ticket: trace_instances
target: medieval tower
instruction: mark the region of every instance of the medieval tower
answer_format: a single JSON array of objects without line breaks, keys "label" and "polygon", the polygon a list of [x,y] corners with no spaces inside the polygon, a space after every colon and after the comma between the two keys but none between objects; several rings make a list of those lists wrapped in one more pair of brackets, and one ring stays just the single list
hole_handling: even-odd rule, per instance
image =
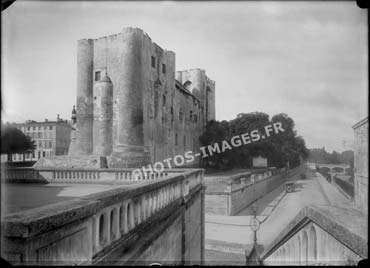
[{"label": "medieval tower", "polygon": [[180,154],[190,150],[194,152],[199,151],[199,136],[203,133],[206,122],[215,119],[215,82],[209,79],[201,68],[175,72],[175,53],[171,51],[166,51],[151,41],[150,37],[140,29],[134,28],[124,28],[121,33],[96,39],[84,39],[78,41],[77,58],[77,80],[76,123],[68,155],[79,157],[94,155],[107,158],[108,167],[131,167],[163,160],[176,154]]}]

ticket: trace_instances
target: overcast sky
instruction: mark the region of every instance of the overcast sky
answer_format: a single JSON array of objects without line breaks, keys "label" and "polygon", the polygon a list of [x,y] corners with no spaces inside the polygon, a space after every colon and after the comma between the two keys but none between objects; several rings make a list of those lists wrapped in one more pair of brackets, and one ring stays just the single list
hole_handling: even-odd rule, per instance
[{"label": "overcast sky", "polygon": [[260,111],[272,115],[283,112],[293,117],[299,135],[303,136],[309,148],[325,146],[327,150],[344,151],[343,140],[353,141],[352,125],[367,116],[368,81],[367,30],[367,11],[359,9],[354,2],[247,2],[104,2],[17,2],[2,13],[2,120],[20,122],[30,119],[36,120],[55,119],[57,114],[69,120],[76,95],[76,40],[84,38],[95,38],[120,32],[122,28],[128,26],[142,28],[160,47],[176,52],[176,69],[204,68],[208,76],[216,82],[216,120],[233,119],[238,113]]}]

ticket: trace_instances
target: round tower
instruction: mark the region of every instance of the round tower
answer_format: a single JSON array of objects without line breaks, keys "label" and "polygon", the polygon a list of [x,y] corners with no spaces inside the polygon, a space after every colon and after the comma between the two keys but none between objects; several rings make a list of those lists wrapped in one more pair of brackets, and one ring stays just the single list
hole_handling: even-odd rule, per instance
[{"label": "round tower", "polygon": [[122,42],[121,46],[122,52],[122,63],[121,74],[122,79],[120,82],[119,88],[116,89],[115,96],[117,100],[117,139],[114,148],[116,152],[122,152],[143,151],[144,140],[143,127],[143,92],[144,88],[143,81],[142,53],[143,49],[143,34],[142,30],[131,28],[125,28],[122,32]]},{"label": "round tower", "polygon": [[92,146],[93,142],[92,137],[93,109],[93,65],[94,45],[93,40],[89,39],[78,40],[77,59],[77,98],[76,105],[77,103],[76,126],[77,130],[76,145],[76,149],[75,153],[78,154],[87,155],[92,153]]},{"label": "round tower", "polygon": [[112,135],[113,113],[113,85],[107,73],[100,81],[96,81],[94,85],[94,99],[93,103],[94,109],[93,136],[93,154],[103,156],[107,156],[111,154],[112,150]]},{"label": "round tower", "polygon": [[183,84],[187,83],[187,81],[191,82],[191,86],[190,86],[189,90],[191,90],[191,93],[202,101],[204,100],[204,87],[205,75],[205,71],[201,69],[193,69],[186,71],[186,75],[182,74],[182,79]]}]

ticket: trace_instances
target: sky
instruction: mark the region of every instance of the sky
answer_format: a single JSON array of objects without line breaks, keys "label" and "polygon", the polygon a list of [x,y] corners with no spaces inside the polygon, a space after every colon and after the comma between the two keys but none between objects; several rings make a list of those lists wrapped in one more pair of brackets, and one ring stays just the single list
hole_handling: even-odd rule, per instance
[{"label": "sky", "polygon": [[85,38],[95,38],[120,32],[125,27],[137,27],[143,29],[160,47],[176,52],[176,70],[204,68],[207,76],[216,81],[216,120],[229,120],[235,118],[237,114],[259,111],[273,116],[278,113],[286,113],[295,121],[297,133],[305,139],[308,148],[325,147],[327,151],[341,151],[351,148],[343,144],[344,140],[351,144],[354,136],[352,126],[368,115],[368,34],[367,11],[357,7],[355,2],[288,1],[184,2],[165,1],[143,2],[79,2],[17,1],[2,13],[2,121],[21,122],[28,120],[56,119],[58,113],[63,119],[70,119],[72,107],[76,99],[76,41]]}]

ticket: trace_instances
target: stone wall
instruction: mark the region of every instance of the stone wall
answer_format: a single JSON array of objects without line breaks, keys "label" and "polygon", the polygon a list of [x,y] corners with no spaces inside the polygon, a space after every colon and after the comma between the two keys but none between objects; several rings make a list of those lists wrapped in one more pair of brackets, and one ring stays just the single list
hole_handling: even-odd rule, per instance
[{"label": "stone wall", "polygon": [[161,234],[161,236],[151,243],[149,247],[141,254],[140,259],[144,264],[148,264],[159,263],[164,265],[169,264],[173,265],[177,265],[181,264],[182,256],[182,218],[178,217],[166,231]]},{"label": "stone wall", "polygon": [[355,203],[363,212],[367,214],[368,206],[368,163],[369,159],[368,144],[368,120],[367,118],[357,123],[354,127],[355,145],[354,168],[354,187],[355,187],[354,191]]},{"label": "stone wall", "polygon": [[226,194],[206,194],[205,200],[205,204],[206,204],[205,210],[207,214],[228,215],[229,215],[230,195],[225,193]]},{"label": "stone wall", "polygon": [[228,186],[226,186],[224,190],[221,185],[217,191],[217,187],[211,187],[211,189],[206,191],[205,204],[206,213],[210,214],[227,215],[235,215],[254,201],[268,193],[280,185],[285,182],[285,172],[277,170],[269,171],[262,170],[257,174],[251,174],[240,175],[239,180],[236,174]]},{"label": "stone wall", "polygon": [[[76,133],[73,133],[73,141],[70,154],[90,154],[95,143],[92,135],[94,113],[91,102],[96,102],[95,98],[99,98],[93,88],[95,84],[99,83],[99,77],[109,76],[113,86],[113,115],[111,136],[113,143],[113,151],[112,158],[108,158],[108,166],[113,167],[126,167],[114,158],[131,153],[141,153],[150,158],[150,162],[155,163],[188,151],[199,152],[199,138],[207,121],[215,119],[215,83],[206,76],[204,70],[196,69],[184,71],[184,80],[176,81],[175,76],[175,53],[171,51],[166,51],[152,41],[150,37],[140,29],[134,28],[124,28],[120,33],[95,39],[80,40],[78,44],[78,71],[77,116]],[[189,92],[184,83],[192,83],[192,87]],[[198,159],[189,165],[197,164]],[[97,139],[97,130],[94,137]],[[133,154],[130,159],[137,155]]]},{"label": "stone wall", "polygon": [[257,182],[251,185],[244,188],[239,189],[232,192],[230,197],[231,199],[230,203],[231,203],[229,215],[235,215],[254,201],[262,197],[277,187],[285,182],[285,176],[282,174],[277,174]]},{"label": "stone wall", "polygon": [[204,245],[203,246],[204,232],[203,228],[204,223],[203,204],[202,200],[203,196],[198,194],[192,201],[187,204],[187,208],[184,214],[183,230],[184,234],[184,243],[185,247],[183,251],[185,261],[184,265],[198,265],[202,264]]}]

